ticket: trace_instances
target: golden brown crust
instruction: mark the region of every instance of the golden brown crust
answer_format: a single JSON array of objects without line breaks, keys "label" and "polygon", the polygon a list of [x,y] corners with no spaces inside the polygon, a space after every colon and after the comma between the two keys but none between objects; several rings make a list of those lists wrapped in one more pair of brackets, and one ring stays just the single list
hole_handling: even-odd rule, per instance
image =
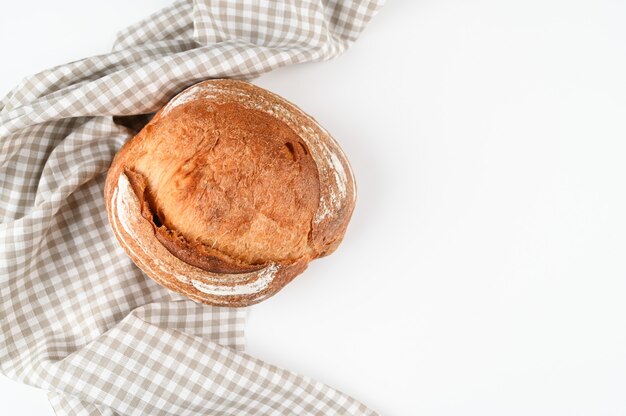
[{"label": "golden brown crust", "polygon": [[211,80],[195,85],[184,91],[163,108],[141,132],[123,146],[111,165],[105,187],[107,212],[116,237],[137,265],[160,284],[203,303],[231,306],[246,306],[272,295],[305,269],[309,261],[332,252],[342,239],[354,206],[355,188],[350,166],[336,142],[313,119],[285,100],[263,89],[241,81]]},{"label": "golden brown crust", "polygon": [[143,218],[152,226],[156,238],[168,251],[188,264],[207,271],[222,273],[237,273],[248,272],[260,269],[262,265],[247,264],[240,260],[229,256],[198,241],[189,241],[183,234],[162,224],[160,220],[155,220],[155,212],[154,203],[149,200],[147,193],[147,182],[144,176],[127,168],[124,172],[138,200]]}]

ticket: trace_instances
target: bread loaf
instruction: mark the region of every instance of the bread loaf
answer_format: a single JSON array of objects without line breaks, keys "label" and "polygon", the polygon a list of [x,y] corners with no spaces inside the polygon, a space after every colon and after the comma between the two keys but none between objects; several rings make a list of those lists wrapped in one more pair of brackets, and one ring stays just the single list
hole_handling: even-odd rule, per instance
[{"label": "bread loaf", "polygon": [[139,268],[160,284],[194,300],[213,305],[246,306],[260,301],[274,294],[304,270],[310,261],[333,252],[342,239],[354,207],[356,193],[352,171],[346,157],[333,138],[315,120],[281,97],[246,82],[233,80],[209,80],[192,86],[175,97],[133,138],[126,143],[114,158],[106,179],[105,198],[107,213],[114,233],[123,248]]}]

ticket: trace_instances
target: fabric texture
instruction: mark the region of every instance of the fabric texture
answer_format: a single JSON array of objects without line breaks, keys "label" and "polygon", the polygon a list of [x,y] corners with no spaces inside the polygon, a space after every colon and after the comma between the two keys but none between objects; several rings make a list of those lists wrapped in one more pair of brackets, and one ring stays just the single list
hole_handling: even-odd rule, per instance
[{"label": "fabric texture", "polygon": [[271,2],[221,0],[217,1],[179,1],[120,32],[111,52],[50,69],[26,78],[0,102],[0,369],[7,377],[47,390],[56,415],[376,415],[360,402],[328,386],[244,354],[245,309],[214,308],[192,302],[160,286],[144,275],[119,247],[110,230],[103,201],[103,186],[107,170],[115,153],[147,119],[139,115],[153,113],[184,88],[203,79],[224,77],[247,79],[288,64],[328,59],[347,49],[382,4],[383,0],[298,0]]}]

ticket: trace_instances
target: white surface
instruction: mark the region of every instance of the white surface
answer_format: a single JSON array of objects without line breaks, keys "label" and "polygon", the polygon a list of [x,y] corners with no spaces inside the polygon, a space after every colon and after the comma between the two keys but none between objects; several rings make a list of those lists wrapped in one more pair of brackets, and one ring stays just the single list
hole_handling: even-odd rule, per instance
[{"label": "white surface", "polygon": [[[625,415],[626,407],[626,75],[626,2],[604,0],[454,1],[450,0],[390,1],[347,54],[330,62],[289,67],[260,78],[257,83],[290,99],[319,120],[341,142],[355,169],[359,192],[358,206],[343,245],[333,256],[318,261],[277,296],[251,309],[247,336],[249,353],[328,383],[358,397],[385,415]],[[6,2],[0,15],[1,50],[0,93],[4,93],[28,73],[109,49],[116,31],[169,1],[134,1],[84,2],[64,0],[53,2]],[[7,414],[52,415],[43,394],[0,377],[0,400]]]}]

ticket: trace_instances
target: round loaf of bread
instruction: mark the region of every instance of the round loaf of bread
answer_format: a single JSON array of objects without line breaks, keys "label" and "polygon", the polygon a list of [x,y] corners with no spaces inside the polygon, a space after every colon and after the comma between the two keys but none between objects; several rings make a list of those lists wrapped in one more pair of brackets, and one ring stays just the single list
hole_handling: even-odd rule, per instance
[{"label": "round loaf of bread", "polygon": [[353,210],[355,201],[355,183],[349,163],[335,140],[311,117],[281,97],[247,82],[232,80],[209,80],[192,86],[177,95],[133,138],[126,143],[114,158],[106,179],[105,200],[108,217],[115,235],[123,248],[138,267],[160,284],[190,298],[207,304],[236,307],[254,304],[274,294],[304,270],[310,261],[333,252],[342,239]]}]

